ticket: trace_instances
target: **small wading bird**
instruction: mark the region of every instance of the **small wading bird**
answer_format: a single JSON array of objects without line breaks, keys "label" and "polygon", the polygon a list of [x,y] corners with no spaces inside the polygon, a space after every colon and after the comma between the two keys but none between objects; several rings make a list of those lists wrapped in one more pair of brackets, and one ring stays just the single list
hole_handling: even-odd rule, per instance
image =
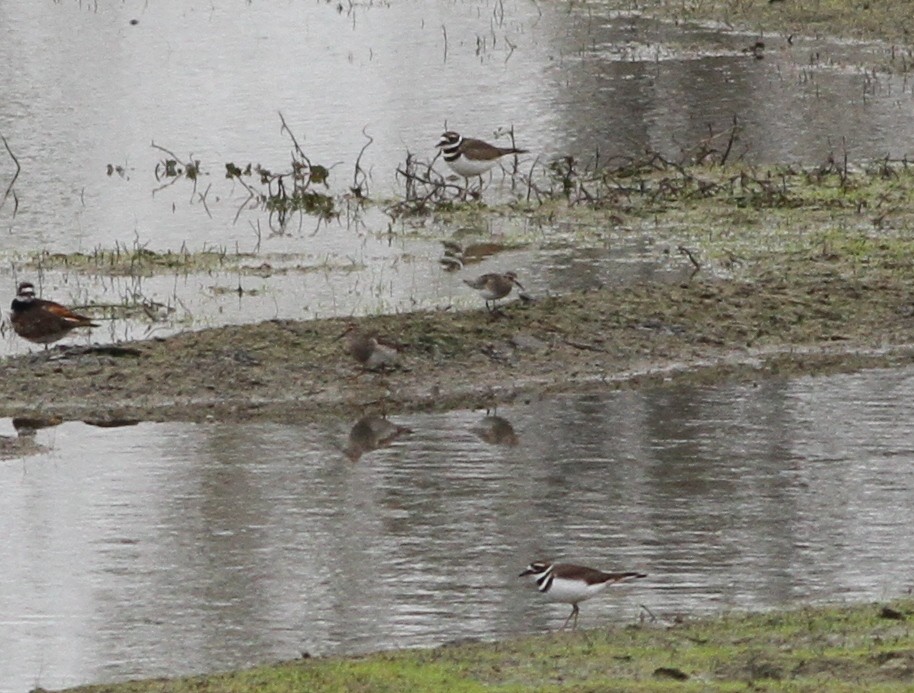
[{"label": "small wading bird", "polygon": [[338,338],[344,338],[346,351],[366,370],[378,370],[386,368],[393,368],[399,365],[399,354],[396,346],[384,342],[376,333],[359,330],[355,324],[350,324],[347,328]]},{"label": "small wading bird", "polygon": [[465,178],[479,176],[488,171],[498,162],[500,158],[507,155],[527,153],[527,150],[510,147],[499,147],[478,139],[464,137],[453,131],[444,132],[436,146],[441,150],[445,161],[451,170]]},{"label": "small wading bird", "polygon": [[[485,300],[486,308],[493,312],[496,301],[507,296],[515,285],[523,292],[524,288],[519,282],[514,272],[507,272],[503,274],[493,273],[484,274],[473,280],[464,280],[464,283],[478,292]],[[491,300],[492,308],[488,307]]]},{"label": "small wading bird", "polygon": [[30,342],[47,345],[61,339],[74,329],[84,327],[99,327],[88,317],[77,314],[65,306],[55,302],[35,297],[34,285],[28,281],[19,284],[17,295],[12,302],[11,307],[10,321],[16,334]]},{"label": "small wading bird", "polygon": [[554,564],[547,562],[532,562],[518,577],[534,576],[538,590],[550,601],[571,604],[573,609],[560,630],[564,630],[570,620],[574,617],[573,630],[576,629],[580,602],[591,598],[610,585],[619,582],[647,577],[646,574],[634,572],[622,572],[608,573],[586,567],[569,564]]}]

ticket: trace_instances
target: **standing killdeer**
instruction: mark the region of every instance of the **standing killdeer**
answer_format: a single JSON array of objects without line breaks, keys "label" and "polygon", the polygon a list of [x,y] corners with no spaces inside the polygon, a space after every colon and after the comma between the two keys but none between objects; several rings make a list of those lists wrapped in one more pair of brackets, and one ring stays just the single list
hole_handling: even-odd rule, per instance
[{"label": "standing killdeer", "polygon": [[591,568],[569,564],[554,564],[547,562],[532,562],[518,577],[534,575],[538,589],[550,601],[572,604],[572,611],[560,630],[564,629],[570,620],[574,618],[573,630],[577,628],[578,604],[594,596],[611,584],[631,579],[644,578],[645,574],[634,572],[625,572],[607,573]]},{"label": "standing killdeer", "polygon": [[20,337],[32,342],[47,345],[63,338],[74,328],[99,326],[89,318],[75,313],[65,306],[55,302],[36,298],[34,286],[31,282],[23,282],[19,284],[17,296],[12,300],[10,319],[13,329]]},{"label": "standing killdeer", "polygon": [[458,132],[448,131],[443,133],[436,147],[441,149],[445,162],[455,173],[466,178],[478,176],[490,170],[498,161],[501,157],[511,154],[526,154],[527,150],[510,147],[499,147],[478,139],[462,137]]},{"label": "standing killdeer", "polygon": [[386,343],[375,333],[359,330],[355,324],[350,324],[339,338],[345,338],[346,351],[367,370],[376,370],[396,367],[399,362],[399,354],[396,346]]},{"label": "standing killdeer", "polygon": [[[464,283],[478,292],[484,299],[487,307],[492,313],[496,301],[507,296],[515,285],[523,291],[524,287],[518,282],[515,272],[507,272],[503,274],[493,273],[484,274],[473,280],[464,280]],[[488,307],[491,300],[492,308]]]}]

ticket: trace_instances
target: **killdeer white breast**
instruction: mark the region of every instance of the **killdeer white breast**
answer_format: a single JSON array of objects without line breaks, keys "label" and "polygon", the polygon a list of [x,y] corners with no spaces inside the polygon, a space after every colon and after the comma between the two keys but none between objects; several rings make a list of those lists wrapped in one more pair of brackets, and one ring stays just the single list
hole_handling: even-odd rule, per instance
[{"label": "killdeer white breast", "polygon": [[510,147],[499,147],[478,139],[464,137],[453,131],[444,132],[436,146],[442,151],[445,162],[455,173],[466,178],[479,176],[488,171],[498,162],[501,157],[512,154],[526,154],[527,150]]},{"label": "killdeer white breast", "polygon": [[[498,300],[507,296],[515,285],[523,291],[524,287],[520,284],[515,273],[510,271],[503,274],[493,273],[484,274],[472,280],[464,280],[464,283],[478,292],[484,298],[486,307],[493,312],[495,304]],[[488,307],[490,302],[492,302],[492,308]]]},{"label": "killdeer white breast", "polygon": [[76,313],[61,304],[36,297],[34,285],[29,282],[21,282],[18,287],[17,296],[12,300],[10,319],[14,332],[21,337],[31,342],[47,345],[61,339],[74,329],[84,327],[99,327],[90,318]]},{"label": "killdeer white breast", "polygon": [[399,354],[397,346],[384,342],[376,333],[359,330],[355,324],[350,324],[339,338],[345,338],[346,351],[367,370],[378,370],[386,368],[393,368],[399,365]]},{"label": "killdeer white breast", "polygon": [[534,576],[539,591],[550,601],[572,604],[572,611],[560,630],[564,629],[574,617],[573,631],[577,626],[577,619],[579,611],[578,603],[593,597],[611,584],[633,579],[643,578],[647,575],[636,572],[617,572],[609,573],[591,568],[570,564],[556,564],[541,561],[530,563],[518,577]]}]

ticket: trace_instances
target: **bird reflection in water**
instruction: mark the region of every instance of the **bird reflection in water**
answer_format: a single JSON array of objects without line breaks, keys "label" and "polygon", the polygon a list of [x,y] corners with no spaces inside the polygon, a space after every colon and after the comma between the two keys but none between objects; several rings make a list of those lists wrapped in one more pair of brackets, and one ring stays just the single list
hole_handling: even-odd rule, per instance
[{"label": "bird reflection in water", "polygon": [[503,417],[496,415],[487,415],[471,428],[472,432],[485,442],[492,445],[515,446],[519,444],[519,439],[511,423]]},{"label": "bird reflection in water", "polygon": [[411,429],[394,423],[385,418],[375,415],[367,415],[356,422],[350,431],[347,444],[343,451],[352,462],[358,461],[363,454],[390,445],[402,435],[412,433]]}]

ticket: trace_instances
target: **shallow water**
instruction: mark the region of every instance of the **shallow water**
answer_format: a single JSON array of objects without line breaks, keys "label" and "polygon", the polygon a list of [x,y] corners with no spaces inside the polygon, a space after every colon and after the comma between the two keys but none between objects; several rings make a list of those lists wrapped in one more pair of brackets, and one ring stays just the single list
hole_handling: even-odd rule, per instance
[{"label": "shallow water", "polygon": [[[280,111],[313,162],[331,167],[331,192],[346,192],[367,133],[374,139],[360,160],[374,198],[402,195],[394,174],[408,151],[428,161],[444,124],[490,140],[497,129],[514,125],[519,144],[531,150],[521,169],[570,153],[587,160],[639,154],[649,147],[673,156],[712,131],[720,133],[738,116],[745,129],[734,153],[759,162],[822,162],[832,152],[858,158],[909,155],[914,126],[909,116],[912,94],[908,80],[873,68],[892,63],[892,46],[766,35],[763,60],[744,52],[760,37],[724,29],[652,21],[597,5],[464,0],[446,3],[202,2],[170,0],[147,4],[66,0],[55,3],[4,3],[0,10],[2,27],[0,129],[23,168],[14,187],[19,210],[9,200],[0,211],[0,284],[10,298],[17,280],[38,278],[45,295],[69,303],[155,302],[155,320],[117,318],[93,336],[104,342],[268,317],[304,318],[473,304],[456,276],[442,276],[440,241],[462,230],[436,226],[418,231],[394,224],[380,211],[354,215],[351,209],[337,222],[319,224],[309,217],[272,231],[263,211],[243,208],[247,193],[224,177],[226,162],[262,164],[275,172],[289,169],[291,140],[280,128]],[[104,267],[75,270],[25,266],[35,252],[89,252],[116,248],[160,251],[214,248],[253,254],[253,267],[283,259],[296,268],[260,276],[234,270],[166,273],[154,278],[110,278]],[[547,245],[563,231],[548,226],[520,233],[529,242],[522,252],[499,254],[459,274],[514,269],[529,284],[558,292],[564,287]],[[565,247],[607,251],[593,265],[595,274],[610,278],[643,239],[626,237],[609,244],[565,236]],[[196,187],[186,179],[164,188],[155,167],[170,156],[152,144],[202,165]],[[498,219],[472,233],[484,240],[518,232]],[[667,260],[659,249],[642,248],[639,263],[663,267]],[[15,166],[0,150],[0,188],[9,185]],[[0,355],[24,351],[28,345],[0,339]],[[123,175],[106,173],[109,165],[123,167]]]},{"label": "shallow water", "polygon": [[560,398],[500,408],[496,418],[469,411],[395,417],[386,426],[372,421],[301,425],[149,424],[107,430],[73,422],[36,432],[47,452],[0,462],[0,652],[0,688],[5,691],[230,668],[297,656],[434,645],[465,637],[490,639],[557,628],[568,613],[564,605],[547,605],[516,577],[528,560],[545,556],[607,568],[643,570],[649,578],[583,604],[581,622],[585,627],[636,622],[643,606],[661,618],[737,609],[782,607],[812,600],[871,600],[901,595],[913,587],[914,439],[906,423],[914,418],[914,368],[714,387],[673,387]]}]

